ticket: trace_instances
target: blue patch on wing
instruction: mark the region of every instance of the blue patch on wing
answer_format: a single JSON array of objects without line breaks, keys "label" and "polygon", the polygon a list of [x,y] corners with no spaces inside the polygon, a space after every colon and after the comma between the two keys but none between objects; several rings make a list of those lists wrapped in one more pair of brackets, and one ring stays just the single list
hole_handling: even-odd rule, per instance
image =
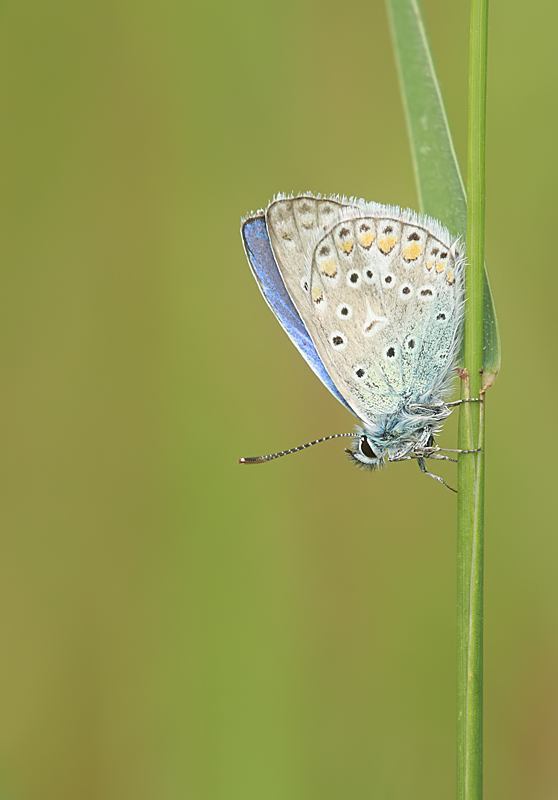
[{"label": "blue patch on wing", "polygon": [[247,220],[242,227],[242,235],[246,253],[254,276],[266,301],[287,334],[315,373],[332,393],[349,411],[353,412],[335,386],[324,366],[317,352],[309,334],[288,293],[281,277],[270,243],[264,217],[255,217]]}]

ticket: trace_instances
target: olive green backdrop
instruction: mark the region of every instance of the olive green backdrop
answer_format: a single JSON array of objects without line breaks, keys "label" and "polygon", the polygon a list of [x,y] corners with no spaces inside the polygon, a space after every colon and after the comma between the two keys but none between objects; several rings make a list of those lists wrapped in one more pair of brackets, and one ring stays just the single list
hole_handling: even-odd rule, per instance
[{"label": "olive green backdrop", "polygon": [[[258,468],[241,468],[237,457],[274,451],[352,427],[353,420],[313,375],[268,310],[250,274],[239,236],[240,216],[267,203],[276,191],[340,192],[386,203],[416,206],[412,168],[383,4],[378,0],[348,4],[312,0],[240,0],[234,3],[5,1],[0,8],[1,163],[0,414],[0,796],[6,800],[350,800],[453,797],[455,776],[455,497],[408,464],[393,465],[379,475],[360,472],[347,463],[338,441]],[[485,763],[487,798],[549,800],[558,796],[556,509],[556,125],[558,6],[493,0],[491,9],[487,165],[487,256],[503,339],[503,372],[487,403]],[[425,0],[424,9],[460,158],[465,152],[469,10],[465,1]],[[456,419],[444,430],[443,443],[455,447]],[[455,484],[453,465],[442,465],[445,478]]]}]

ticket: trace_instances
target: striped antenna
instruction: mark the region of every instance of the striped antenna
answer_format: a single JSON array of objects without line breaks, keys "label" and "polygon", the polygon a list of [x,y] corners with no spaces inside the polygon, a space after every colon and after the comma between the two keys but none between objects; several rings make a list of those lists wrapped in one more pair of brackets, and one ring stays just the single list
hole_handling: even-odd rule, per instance
[{"label": "striped antenna", "polygon": [[356,434],[352,433],[342,433],[340,434],[333,434],[297,447],[280,452],[264,456],[240,458],[239,461],[240,464],[255,464],[264,463],[283,456],[300,451],[323,442],[333,439],[344,437],[351,437],[355,438]]}]

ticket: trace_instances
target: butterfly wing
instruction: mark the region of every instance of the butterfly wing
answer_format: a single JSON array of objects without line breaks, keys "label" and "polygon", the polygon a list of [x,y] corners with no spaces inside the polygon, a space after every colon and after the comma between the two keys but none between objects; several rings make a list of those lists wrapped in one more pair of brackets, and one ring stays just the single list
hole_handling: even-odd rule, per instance
[{"label": "butterfly wing", "polygon": [[269,205],[266,214],[266,222],[275,259],[289,294],[331,379],[359,418],[372,422],[379,416],[397,411],[404,402],[429,402],[442,399],[451,379],[459,344],[463,299],[462,258],[452,244],[448,231],[432,219],[390,207],[356,201],[344,202],[320,198],[280,198]]},{"label": "butterfly wing", "polygon": [[241,230],[245,251],[253,274],[264,298],[285,331],[312,369],[337,399],[351,410],[331,379],[318,354],[311,338],[301,318],[288,293],[277,266],[270,243],[264,216],[262,215],[247,218],[243,223]]}]

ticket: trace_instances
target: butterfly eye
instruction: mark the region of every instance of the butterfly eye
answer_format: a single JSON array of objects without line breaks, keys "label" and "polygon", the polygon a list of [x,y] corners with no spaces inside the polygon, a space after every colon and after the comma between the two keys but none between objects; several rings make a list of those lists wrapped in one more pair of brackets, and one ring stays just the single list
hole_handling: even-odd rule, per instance
[{"label": "butterfly eye", "polygon": [[362,435],[359,442],[359,447],[360,451],[366,458],[375,459],[377,458],[377,456],[371,447],[368,440],[366,436]]}]

